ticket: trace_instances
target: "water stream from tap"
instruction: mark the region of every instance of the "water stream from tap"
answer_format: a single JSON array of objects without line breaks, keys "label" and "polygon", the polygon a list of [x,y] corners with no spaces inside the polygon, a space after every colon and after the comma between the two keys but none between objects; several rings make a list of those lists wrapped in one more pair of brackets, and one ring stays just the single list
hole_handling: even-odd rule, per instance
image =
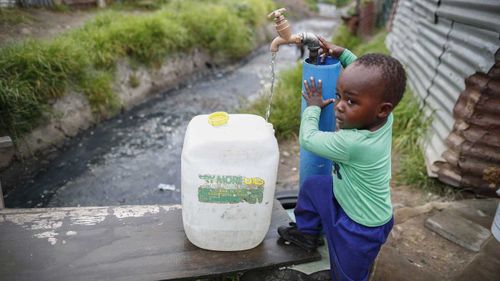
[{"label": "water stream from tap", "polygon": [[272,100],[274,92],[275,72],[275,61],[277,54],[277,52],[272,52],[271,55],[271,81],[270,96],[268,102],[268,104],[265,117],[267,123],[271,112],[271,108]]}]

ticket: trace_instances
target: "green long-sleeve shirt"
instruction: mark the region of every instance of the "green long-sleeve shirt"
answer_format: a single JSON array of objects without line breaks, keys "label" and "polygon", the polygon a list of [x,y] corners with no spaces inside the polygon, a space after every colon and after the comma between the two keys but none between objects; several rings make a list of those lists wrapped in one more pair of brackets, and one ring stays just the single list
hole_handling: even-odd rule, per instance
[{"label": "green long-sleeve shirt", "polygon": [[[299,140],[302,147],[307,150],[322,157],[330,159],[336,163],[333,176],[334,196],[348,216],[356,222],[369,227],[379,226],[388,222],[392,216],[392,208],[389,183],[391,176],[391,151],[393,114],[390,114],[385,124],[374,132],[368,130],[344,129],[334,132],[320,132],[318,126],[321,109],[317,106],[308,106],[302,114]],[[346,57],[355,59],[347,62],[344,56],[345,51],[339,58],[343,64],[347,65],[356,60],[349,51]]]}]

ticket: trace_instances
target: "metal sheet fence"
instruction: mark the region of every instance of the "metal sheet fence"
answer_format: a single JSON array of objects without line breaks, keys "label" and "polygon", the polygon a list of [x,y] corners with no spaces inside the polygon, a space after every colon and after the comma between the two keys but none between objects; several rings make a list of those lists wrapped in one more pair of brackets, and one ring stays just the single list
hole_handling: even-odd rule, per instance
[{"label": "metal sheet fence", "polygon": [[16,0],[0,0],[0,8],[4,8],[13,7],[16,5]]},{"label": "metal sheet fence", "polygon": [[98,0],[0,0],[0,7],[1,7],[7,3],[11,4],[13,7],[16,3],[22,7],[52,7],[56,5],[59,5],[63,4],[71,6],[83,6],[81,7],[90,6],[97,6]]},{"label": "metal sheet fence", "polygon": [[19,5],[23,7],[50,7],[54,6],[54,1],[52,0],[18,0]]},{"label": "metal sheet fence", "polygon": [[[476,157],[474,153],[489,151],[497,145],[490,142],[500,140],[500,124],[500,101],[495,101],[495,106],[490,106],[488,111],[484,111],[485,102],[468,103],[470,116],[464,120],[460,104],[468,99],[462,96],[473,97],[487,95],[495,96],[500,100],[500,87],[496,86],[484,87],[472,96],[470,88],[466,88],[466,79],[482,73],[483,77],[487,77],[487,85],[498,85],[500,68],[496,71],[494,66],[500,55],[500,0],[479,0],[475,1],[459,0],[399,0],[391,31],[387,37],[386,44],[393,55],[406,65],[409,84],[427,114],[432,114],[433,118],[432,124],[424,144],[424,148],[429,174],[455,186],[465,187],[470,186],[478,188],[494,187],[500,185],[500,157],[494,158]],[[456,145],[457,135],[463,137],[478,138],[484,147],[475,142],[465,147]],[[497,183],[492,183],[487,174],[498,170]],[[474,128],[465,132],[459,128]],[[484,97],[477,100],[484,101]],[[479,118],[482,123],[477,124]],[[477,123],[471,125],[472,120]]]}]

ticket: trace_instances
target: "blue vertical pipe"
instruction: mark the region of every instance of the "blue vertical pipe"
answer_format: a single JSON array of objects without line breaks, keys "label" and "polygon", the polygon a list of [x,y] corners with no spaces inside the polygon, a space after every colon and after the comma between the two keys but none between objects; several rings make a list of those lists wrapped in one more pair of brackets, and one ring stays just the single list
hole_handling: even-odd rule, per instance
[{"label": "blue vertical pipe", "polygon": [[[324,99],[328,99],[335,98],[336,89],[336,85],[341,69],[341,65],[339,60],[329,57],[327,57],[324,63],[316,65],[308,63],[308,59],[305,60],[303,64],[302,79],[302,91],[305,92],[305,88],[303,84],[304,79],[310,82],[310,77],[313,76],[315,81],[322,80],[322,93]],[[332,161],[318,156],[300,147],[300,188],[308,176],[315,175],[332,175]],[[323,109],[320,116],[319,127],[319,131],[326,131],[330,132],[335,130],[335,122],[334,105],[330,104]],[[303,112],[307,105],[305,100],[302,96],[301,112]]]}]

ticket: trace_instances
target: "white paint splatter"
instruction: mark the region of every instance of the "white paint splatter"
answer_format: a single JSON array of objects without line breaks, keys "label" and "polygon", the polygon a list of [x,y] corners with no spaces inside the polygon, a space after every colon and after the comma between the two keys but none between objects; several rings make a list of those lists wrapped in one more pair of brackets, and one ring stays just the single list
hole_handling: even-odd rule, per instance
[{"label": "white paint splatter", "polygon": [[159,206],[119,206],[121,207],[117,207],[113,208],[114,215],[119,219],[121,219],[131,217],[142,217],[149,213],[150,214],[154,214],[159,213],[160,209]]},{"label": "white paint splatter", "polygon": [[[5,221],[13,223],[19,225],[24,228],[32,231],[41,230],[42,232],[33,234],[33,236],[38,238],[45,239],[47,238],[48,242],[52,245],[56,245],[58,239],[54,238],[59,234],[55,230],[60,228],[63,223],[62,221],[66,215],[64,211],[50,211],[52,212],[37,213],[31,214],[27,213],[21,214],[5,214]],[[43,231],[44,230],[49,230],[47,231]]]},{"label": "white paint splatter", "polygon": [[69,214],[69,216],[72,224],[81,225],[87,225],[89,226],[98,224],[105,220],[108,215],[108,207],[102,208],[80,209],[72,210]]},{"label": "white paint splatter", "polygon": [[54,237],[58,235],[59,234],[54,231],[48,231],[44,232],[35,234],[33,235],[38,238],[43,239],[47,238],[48,242],[52,245],[54,245],[57,243],[57,239]]},{"label": "white paint splatter", "polygon": [[41,230],[56,229],[62,227],[62,221],[65,216],[65,212],[60,212],[55,211],[48,213],[22,214],[5,214],[5,220],[21,226],[24,228],[34,230]]},{"label": "white paint splatter", "polygon": [[168,212],[171,211],[175,210],[182,209],[182,205],[178,204],[174,204],[176,205],[165,206],[161,206],[162,209]]}]

